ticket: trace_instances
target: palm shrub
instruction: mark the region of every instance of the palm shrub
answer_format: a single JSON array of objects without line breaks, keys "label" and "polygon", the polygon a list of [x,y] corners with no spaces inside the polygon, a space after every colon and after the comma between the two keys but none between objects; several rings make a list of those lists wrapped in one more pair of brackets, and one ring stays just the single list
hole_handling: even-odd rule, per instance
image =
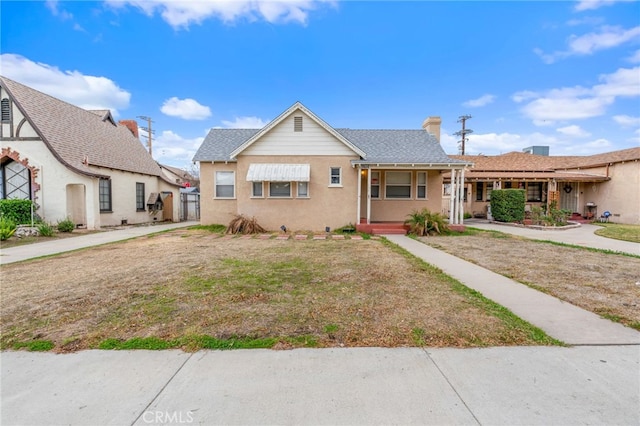
[{"label": "palm shrub", "polygon": [[16,223],[12,219],[4,217],[0,217],[0,241],[6,240],[12,236],[15,232],[17,228]]},{"label": "palm shrub", "polygon": [[58,231],[63,232],[71,232],[75,229],[75,225],[73,221],[69,218],[67,218],[61,221],[58,221],[57,226]]},{"label": "palm shrub", "polygon": [[440,214],[442,213],[432,212],[426,208],[419,210],[415,210],[407,216],[408,216],[404,223],[410,227],[409,232],[419,236],[425,236],[439,234],[447,230],[447,226],[445,218]]}]

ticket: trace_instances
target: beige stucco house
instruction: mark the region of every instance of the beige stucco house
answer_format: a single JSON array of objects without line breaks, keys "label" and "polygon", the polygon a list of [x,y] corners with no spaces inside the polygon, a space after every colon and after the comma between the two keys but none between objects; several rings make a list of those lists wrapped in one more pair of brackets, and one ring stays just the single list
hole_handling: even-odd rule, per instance
[{"label": "beige stucco house", "polygon": [[[362,227],[378,222],[403,222],[412,210],[426,208],[438,212],[442,202],[442,172],[460,173],[468,162],[447,157],[439,143],[440,119],[435,117],[426,120],[422,130],[362,130],[333,128],[298,101],[262,129],[212,129],[193,158],[200,164],[201,220],[203,224],[227,224],[237,213],[256,218],[260,225],[271,230],[281,229],[323,231],[353,224]],[[461,223],[463,217],[458,200],[452,199],[453,209],[461,213],[451,219],[451,223]]]},{"label": "beige stucco house", "polygon": [[178,219],[179,186],[164,177],[159,167],[137,138],[137,125],[131,119],[117,124],[108,110],[88,111],[57,99],[4,77],[0,77],[1,118],[0,123],[0,198],[16,198],[33,200],[37,208],[36,212],[43,220],[53,223],[69,217],[77,226],[91,229],[124,224],[134,224]]},{"label": "beige stucco house", "polygon": [[[451,156],[474,164],[465,171],[465,211],[477,215],[486,215],[492,189],[521,188],[525,190],[528,207],[547,204],[555,199],[559,208],[568,210],[590,220],[598,220],[604,212],[611,212],[610,221],[628,224],[640,224],[640,147],[587,156],[556,156],[538,155],[522,152],[513,152],[496,156]],[[445,200],[443,210],[448,208],[446,189],[449,177],[445,174]]]}]

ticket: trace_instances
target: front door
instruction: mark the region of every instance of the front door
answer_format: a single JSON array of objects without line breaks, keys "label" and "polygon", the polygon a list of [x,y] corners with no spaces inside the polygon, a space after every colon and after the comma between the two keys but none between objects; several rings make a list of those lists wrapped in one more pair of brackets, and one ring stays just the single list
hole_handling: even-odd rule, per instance
[{"label": "front door", "polygon": [[566,182],[562,184],[559,184],[560,188],[560,209],[567,210],[571,212],[578,212],[577,208],[578,194],[579,191],[578,184],[574,182]]}]

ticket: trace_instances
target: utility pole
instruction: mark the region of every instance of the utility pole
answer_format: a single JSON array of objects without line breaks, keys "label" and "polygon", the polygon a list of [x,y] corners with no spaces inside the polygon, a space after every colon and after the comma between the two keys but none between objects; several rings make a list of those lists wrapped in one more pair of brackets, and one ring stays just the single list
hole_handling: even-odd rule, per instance
[{"label": "utility pole", "polygon": [[474,132],[470,129],[466,129],[465,125],[467,120],[473,117],[470,115],[461,115],[457,121],[462,123],[462,130],[454,133],[454,135],[459,136],[461,136],[461,155],[465,155],[465,143],[467,139],[466,135]]},{"label": "utility pole", "polygon": [[150,117],[144,116],[138,116],[137,118],[147,121],[147,127],[141,127],[142,130],[146,131],[148,136],[146,137],[148,138],[147,143],[148,150],[150,155],[152,155],[152,136],[154,132],[152,129],[152,127],[151,123],[153,123],[152,119]]}]

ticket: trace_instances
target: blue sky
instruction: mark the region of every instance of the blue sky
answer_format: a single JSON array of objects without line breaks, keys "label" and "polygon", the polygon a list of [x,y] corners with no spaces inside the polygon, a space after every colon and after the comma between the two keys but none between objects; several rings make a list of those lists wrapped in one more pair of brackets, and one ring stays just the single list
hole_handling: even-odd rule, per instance
[{"label": "blue sky", "polygon": [[442,143],[447,153],[458,154],[458,116],[472,115],[466,126],[474,130],[466,144],[466,154],[498,154],[536,145],[549,145],[551,155],[584,155],[640,146],[640,2],[634,1],[599,0],[581,1],[427,1],[389,2],[292,0],[280,2],[250,1],[106,1],[1,1],[0,74],[84,108],[111,109],[119,120],[149,115],[154,121],[154,158],[163,163],[189,169],[193,155],[211,127],[261,127],[299,100],[333,127],[418,129],[428,115],[442,117]]}]

